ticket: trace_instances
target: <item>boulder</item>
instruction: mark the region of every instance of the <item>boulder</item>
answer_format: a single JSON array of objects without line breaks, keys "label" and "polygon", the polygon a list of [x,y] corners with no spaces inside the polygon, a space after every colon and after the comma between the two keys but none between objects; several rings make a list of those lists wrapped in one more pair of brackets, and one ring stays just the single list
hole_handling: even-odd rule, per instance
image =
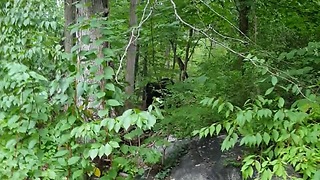
[{"label": "boulder", "polygon": [[228,162],[236,162],[241,156],[241,150],[238,146],[229,151],[223,152],[222,153],[220,145],[225,137],[223,136],[213,138],[193,139],[189,146],[188,153],[181,158],[180,162],[177,166],[172,169],[169,179],[174,180],[242,180],[240,169],[234,166],[228,165]]}]

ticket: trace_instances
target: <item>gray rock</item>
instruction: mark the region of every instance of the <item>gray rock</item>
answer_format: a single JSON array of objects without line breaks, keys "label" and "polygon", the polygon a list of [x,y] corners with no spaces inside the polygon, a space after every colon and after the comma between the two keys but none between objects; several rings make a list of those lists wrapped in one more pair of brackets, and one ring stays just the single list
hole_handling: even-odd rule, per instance
[{"label": "gray rock", "polygon": [[[242,176],[241,174],[240,167],[236,167],[234,164],[241,163],[241,158],[243,154],[243,147],[236,146],[229,151],[221,152],[221,145],[225,137],[226,136],[222,136],[202,139],[194,138],[191,140],[180,140],[172,139],[170,146],[166,150],[166,159],[175,162],[180,162],[173,167],[172,171],[171,169],[170,176],[165,179],[175,180],[242,180]],[[156,173],[149,176],[137,178],[143,180],[152,180],[156,179]],[[287,171],[289,175],[299,177],[299,175],[295,173],[292,167],[288,167]],[[260,179],[255,171],[253,179]],[[187,147],[187,151],[181,151],[181,149]],[[280,178],[274,177],[273,180],[280,180]],[[178,154],[178,157],[176,153],[184,153],[182,154]]]},{"label": "gray rock", "polygon": [[194,139],[190,144],[190,148],[188,152],[180,161],[179,165],[174,168],[171,173],[170,179],[173,180],[236,180],[241,180],[241,174],[240,169],[232,166],[227,166],[227,161],[236,161],[238,156],[241,156],[241,151],[237,148],[235,148],[231,151],[225,152],[221,152],[220,147],[221,142],[223,141],[223,137],[216,138],[208,138],[197,140],[199,139]]}]

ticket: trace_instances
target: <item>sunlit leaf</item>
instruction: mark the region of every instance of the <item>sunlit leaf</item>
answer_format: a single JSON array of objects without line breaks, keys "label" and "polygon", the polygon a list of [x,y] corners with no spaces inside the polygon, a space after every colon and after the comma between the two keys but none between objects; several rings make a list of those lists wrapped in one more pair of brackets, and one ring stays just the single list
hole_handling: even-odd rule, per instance
[{"label": "sunlit leaf", "polygon": [[77,163],[79,161],[80,157],[76,156],[73,157],[72,156],[69,160],[68,158],[68,165],[72,165]]}]

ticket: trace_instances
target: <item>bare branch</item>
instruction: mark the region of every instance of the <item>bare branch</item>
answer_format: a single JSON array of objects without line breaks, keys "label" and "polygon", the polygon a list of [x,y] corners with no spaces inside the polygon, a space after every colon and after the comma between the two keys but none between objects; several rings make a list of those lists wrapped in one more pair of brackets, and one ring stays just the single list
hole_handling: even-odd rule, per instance
[{"label": "bare branch", "polygon": [[206,6],[213,12],[228,23],[235,29],[239,32],[247,39],[251,42],[254,43],[254,41],[253,41],[239,29],[236,25],[232,24],[232,22],[231,22],[226,18],[220,14],[216,11],[210,6],[205,2],[202,0],[199,1],[201,2]]},{"label": "bare branch", "polygon": [[[285,72],[273,67],[263,64],[262,62],[256,61],[251,58],[249,58],[233,49],[218,41],[209,36],[207,33],[200,29],[193,26],[182,19],[178,13],[177,10],[175,2],[172,0],[170,0],[171,3],[173,7],[174,13],[177,19],[179,19],[180,22],[196,31],[197,31],[202,34],[207,38],[213,42],[217,44],[235,54],[251,62],[254,66],[262,68],[266,68],[267,72],[274,76],[278,77],[298,87],[299,87],[297,83],[295,82],[293,77],[289,75]],[[301,90],[302,89],[298,88],[298,92],[305,98],[311,101],[313,101],[308,98],[307,98]],[[269,69],[274,69],[272,70],[280,72],[287,75],[288,75],[289,78],[281,76],[280,73],[274,72],[273,72]]]},{"label": "bare branch", "polygon": [[[122,68],[123,61],[127,53],[129,47],[131,43],[132,43],[138,39],[140,35],[140,31],[143,24],[148,20],[151,15],[153,11],[153,8],[150,8],[150,11],[146,18],[145,15],[148,7],[150,3],[150,0],[148,0],[144,8],[142,16],[138,26],[134,28],[132,28],[130,38],[128,43],[125,48],[123,55],[121,57],[120,61],[119,66],[115,75],[115,79],[118,84],[120,84],[118,80],[118,77],[120,72]],[[135,37],[135,33],[137,30],[137,34]],[[154,3],[155,3],[158,1],[156,0]]]}]

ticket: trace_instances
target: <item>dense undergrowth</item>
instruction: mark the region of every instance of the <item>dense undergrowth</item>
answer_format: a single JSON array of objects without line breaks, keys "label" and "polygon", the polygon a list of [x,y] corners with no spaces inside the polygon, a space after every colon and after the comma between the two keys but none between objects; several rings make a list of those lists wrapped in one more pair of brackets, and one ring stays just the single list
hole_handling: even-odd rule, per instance
[{"label": "dense undergrowth", "polygon": [[[0,2],[0,179],[88,179],[93,177],[103,179],[129,179],[139,174],[143,174],[146,167],[161,162],[161,154],[151,147],[168,144],[164,139],[169,133],[181,138],[197,135],[201,137],[217,135],[224,132],[227,136],[222,145],[222,150],[230,149],[238,142],[252,150],[244,159],[241,168],[244,178],[252,177],[256,171],[261,180],[269,179],[274,175],[289,179],[286,169],[290,165],[301,175],[301,179],[320,179],[320,99],[319,95],[320,83],[320,73],[319,40],[317,18],[313,13],[318,12],[317,7],[307,3],[305,19],[311,20],[303,26],[299,14],[287,15],[288,10],[280,5],[278,12],[284,14],[278,17],[268,11],[272,4],[258,0],[255,15],[260,17],[260,31],[256,38],[257,44],[247,46],[223,39],[223,43],[248,55],[243,60],[243,69],[233,68],[240,57],[224,50],[221,46],[208,43],[208,38],[199,33],[191,40],[194,52],[190,57],[193,61],[189,69],[189,78],[182,82],[178,81],[179,70],[167,66],[168,59],[172,58],[172,52],[167,53],[164,47],[172,42],[176,43],[177,56],[185,56],[185,47],[189,40],[186,34],[190,31],[174,17],[169,1],[157,4],[155,13],[147,23],[139,38],[140,56],[136,77],[138,85],[143,86],[146,82],[166,76],[175,78],[176,84],[169,87],[171,94],[165,98],[163,111],[153,105],[144,111],[137,108],[122,110],[128,97],[124,93],[124,83],[115,81],[115,70],[105,63],[113,60],[117,69],[127,41],[127,16],[122,14],[128,10],[128,2],[115,1],[110,4],[115,8],[109,20],[97,16],[81,20],[70,27],[71,31],[99,29],[103,36],[94,43],[100,44],[107,41],[113,46],[103,50],[104,59],[97,58],[98,51],[94,50],[86,51],[75,45],[69,54],[63,52],[61,43],[63,27],[62,6],[58,6],[56,1],[22,0]],[[179,9],[186,9],[181,16],[199,27],[205,27],[204,23],[210,24],[213,18],[219,25],[219,29],[227,34],[234,34],[234,29],[215,15],[204,6],[183,1],[177,3]],[[236,19],[233,4],[225,1],[225,7],[220,7],[219,3],[212,2],[212,6],[227,18]],[[81,54],[88,63],[87,67],[82,69],[78,68],[77,59]],[[96,75],[97,65],[101,65],[105,68],[102,76]],[[85,36],[78,41],[86,45],[91,43],[89,36]],[[140,87],[136,86],[136,96],[140,104]],[[79,81],[85,76],[91,78],[90,81]],[[99,86],[98,81],[105,82],[104,87]],[[120,108],[123,112],[113,115]],[[119,78],[121,82],[124,75],[120,73]],[[102,108],[97,108],[97,104],[103,104]],[[200,23],[198,17],[204,17]],[[147,68],[149,74],[143,74]],[[158,176],[166,176],[166,172]],[[173,37],[168,43],[168,37]],[[153,133],[146,135],[152,129]],[[142,9],[139,5],[139,14]]]}]

